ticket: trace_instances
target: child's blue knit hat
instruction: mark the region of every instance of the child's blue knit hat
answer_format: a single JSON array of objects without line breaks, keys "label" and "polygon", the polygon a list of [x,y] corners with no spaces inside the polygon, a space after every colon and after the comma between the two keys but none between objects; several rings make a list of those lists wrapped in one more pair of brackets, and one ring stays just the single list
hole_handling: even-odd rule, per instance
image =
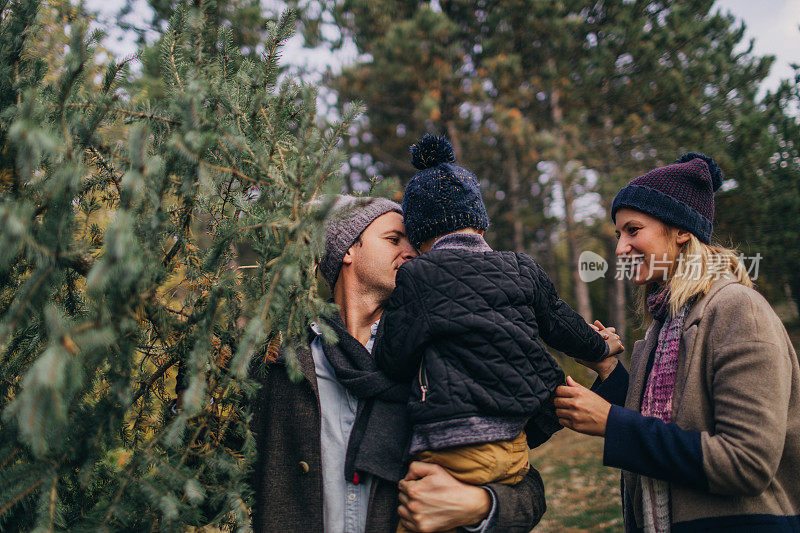
[{"label": "child's blue knit hat", "polygon": [[419,170],[410,180],[406,188],[402,203],[404,222],[408,238],[415,247],[419,248],[420,244],[432,238],[466,228],[487,229],[489,224],[485,206],[482,200],[479,182],[471,172],[455,164],[456,159],[452,145],[443,137],[427,134],[419,141],[410,147],[412,165]]}]

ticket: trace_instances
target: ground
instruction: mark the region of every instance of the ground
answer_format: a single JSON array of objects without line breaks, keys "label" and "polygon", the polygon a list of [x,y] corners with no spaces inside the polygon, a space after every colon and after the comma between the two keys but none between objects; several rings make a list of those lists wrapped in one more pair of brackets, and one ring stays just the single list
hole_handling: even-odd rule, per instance
[{"label": "ground", "polygon": [[555,434],[549,441],[531,452],[532,465],[539,470],[544,481],[547,500],[547,512],[538,526],[534,529],[534,533],[555,532],[563,533],[596,532],[617,532],[623,529],[619,489],[620,471],[602,466],[603,439],[587,436],[565,429]]}]

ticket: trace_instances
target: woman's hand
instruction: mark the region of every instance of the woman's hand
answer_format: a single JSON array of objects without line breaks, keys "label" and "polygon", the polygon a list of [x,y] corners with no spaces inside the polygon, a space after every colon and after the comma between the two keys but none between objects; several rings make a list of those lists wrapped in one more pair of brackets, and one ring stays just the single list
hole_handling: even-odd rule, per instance
[{"label": "woman's hand", "polygon": [[491,509],[491,498],[488,491],[478,486],[464,484],[455,479],[439,465],[421,462],[411,462],[407,476],[399,482],[399,497],[401,504],[398,509],[401,524],[411,531],[428,532],[446,530],[479,523],[486,517]]},{"label": "woman's hand", "polygon": [[605,436],[607,420],[611,408],[611,404],[598,395],[574,381],[569,375],[566,379],[567,385],[557,387],[554,402],[559,423],[563,426],[588,435]]}]

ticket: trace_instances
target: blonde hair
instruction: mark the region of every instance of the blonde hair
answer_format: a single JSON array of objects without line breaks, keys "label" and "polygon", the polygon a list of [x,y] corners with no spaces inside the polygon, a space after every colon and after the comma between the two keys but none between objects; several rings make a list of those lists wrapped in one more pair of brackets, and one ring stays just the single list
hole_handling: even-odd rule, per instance
[{"label": "blonde hair", "polygon": [[[694,298],[700,298],[708,293],[713,283],[721,277],[728,277],[745,286],[752,287],[753,283],[738,251],[718,244],[707,244],[702,242],[693,234],[689,234],[689,240],[679,246],[677,257],[671,264],[667,274],[667,283],[670,289],[669,312],[670,316],[675,316],[682,307]],[[657,283],[650,283],[640,292],[639,309],[644,325],[653,320],[647,308],[647,295],[656,288]],[[667,231],[671,235],[678,231],[677,227],[666,227]]]}]

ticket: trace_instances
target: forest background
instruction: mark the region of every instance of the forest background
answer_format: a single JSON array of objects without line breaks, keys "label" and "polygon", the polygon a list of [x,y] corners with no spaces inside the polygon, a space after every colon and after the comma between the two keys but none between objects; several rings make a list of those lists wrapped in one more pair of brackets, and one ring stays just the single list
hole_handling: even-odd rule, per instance
[{"label": "forest background", "polygon": [[[328,308],[313,267],[325,204],[309,207],[322,192],[367,191],[400,199],[404,182],[413,174],[407,147],[425,133],[444,134],[453,143],[459,162],[479,177],[492,224],[486,238],[494,248],[528,252],[551,274],[562,297],[585,316],[616,325],[630,346],[642,333],[633,310],[635,293],[613,266],[615,237],[607,216],[615,192],[632,178],[687,151],[701,151],[716,158],[727,178],[717,196],[715,238],[759,259],[757,287],[770,299],[796,339],[800,290],[800,70],[771,88],[763,86],[774,58],[753,53],[741,22],[706,0],[435,0],[293,0],[265,7],[256,0],[149,0],[148,20],[131,23],[125,13],[106,29],[84,6],[64,0],[0,1],[0,346],[0,528],[11,530],[88,528],[178,530],[201,525],[246,529],[251,495],[245,479],[254,454],[245,401],[281,345],[289,352],[308,322]],[[296,30],[309,46],[354,47],[356,60],[313,81],[290,75],[280,46]],[[103,46],[102,29],[137,34],[141,51],[136,57],[116,58]],[[605,276],[586,284],[577,265],[584,251],[592,251],[611,262]],[[178,366],[185,397],[173,412]],[[587,380],[592,376],[562,357],[567,370]],[[599,475],[596,469],[580,477],[585,481]]]}]

